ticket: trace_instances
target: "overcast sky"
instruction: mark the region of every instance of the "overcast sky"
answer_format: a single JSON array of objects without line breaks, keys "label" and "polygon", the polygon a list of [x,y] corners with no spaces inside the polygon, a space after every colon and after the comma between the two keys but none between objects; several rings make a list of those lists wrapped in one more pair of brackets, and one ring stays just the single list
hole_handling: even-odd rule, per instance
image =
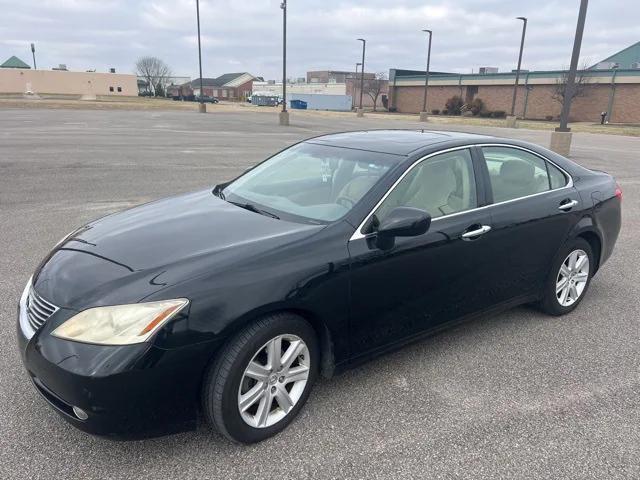
[{"label": "overcast sky", "polygon": [[[468,0],[432,1],[412,0],[289,0],[288,19],[289,77],[298,77],[313,69],[353,69],[361,54],[359,36],[367,39],[367,71],[386,71],[390,68],[425,69],[426,37],[420,30],[427,27],[433,30],[432,71],[471,72],[481,66],[495,66],[507,72],[516,66],[522,24],[514,18],[525,15],[529,20],[523,63],[525,69],[556,69],[568,65],[576,24],[579,0],[546,1]],[[197,49],[195,0],[0,0],[0,62],[14,54],[31,64],[30,42],[36,42],[38,67],[47,69],[62,63],[75,70],[116,68],[118,72],[133,72],[136,58],[146,55],[158,56],[169,64],[176,75],[197,77]],[[201,0],[204,77],[212,77],[228,72],[246,71],[270,79],[281,77],[281,38],[282,18],[279,0]],[[582,62],[594,63],[639,40],[640,0],[591,0],[589,8],[582,50]]]}]

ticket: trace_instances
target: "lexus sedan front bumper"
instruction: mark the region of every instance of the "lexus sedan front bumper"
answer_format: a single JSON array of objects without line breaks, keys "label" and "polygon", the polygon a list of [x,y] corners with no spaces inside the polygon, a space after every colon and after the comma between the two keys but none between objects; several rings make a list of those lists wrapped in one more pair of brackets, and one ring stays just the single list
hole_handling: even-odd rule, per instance
[{"label": "lexus sedan front bumper", "polygon": [[[29,330],[26,315],[26,292],[22,296],[18,309],[17,336],[20,353],[27,371],[37,391],[63,418],[78,428],[91,434],[123,439],[133,439],[166,434],[196,428],[200,383],[211,354],[211,343],[172,349],[161,349],[149,343],[121,346],[105,346],[68,341],[51,336],[47,325],[34,332]],[[54,314],[71,316],[74,312],[61,309]]]}]

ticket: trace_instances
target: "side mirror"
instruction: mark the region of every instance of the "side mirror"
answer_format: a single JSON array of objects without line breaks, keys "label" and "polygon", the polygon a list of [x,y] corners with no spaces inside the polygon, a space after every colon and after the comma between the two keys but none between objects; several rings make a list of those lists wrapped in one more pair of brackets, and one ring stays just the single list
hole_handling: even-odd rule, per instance
[{"label": "side mirror", "polygon": [[376,244],[379,248],[384,250],[392,248],[395,242],[395,237],[407,237],[418,236],[426,233],[430,226],[431,222],[431,216],[426,211],[410,207],[398,207],[391,211],[387,217],[381,222],[377,229]]}]

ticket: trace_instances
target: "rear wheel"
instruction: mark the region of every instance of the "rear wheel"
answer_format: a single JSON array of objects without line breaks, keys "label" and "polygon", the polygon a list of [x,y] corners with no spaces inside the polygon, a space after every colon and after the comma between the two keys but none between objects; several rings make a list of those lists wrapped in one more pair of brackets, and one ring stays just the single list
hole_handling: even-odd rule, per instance
[{"label": "rear wheel", "polygon": [[207,373],[203,389],[203,409],[209,422],[228,438],[238,443],[254,443],[272,436],[285,428],[295,417],[306,401],[317,375],[318,351],[314,329],[303,319],[290,313],[280,313],[263,318],[245,328],[227,344]]},{"label": "rear wheel", "polygon": [[580,237],[569,243],[563,250],[556,261],[547,280],[540,305],[543,311],[552,315],[562,315],[571,311],[582,301],[590,283],[592,274],[592,269],[595,264],[592,250],[588,242]]}]

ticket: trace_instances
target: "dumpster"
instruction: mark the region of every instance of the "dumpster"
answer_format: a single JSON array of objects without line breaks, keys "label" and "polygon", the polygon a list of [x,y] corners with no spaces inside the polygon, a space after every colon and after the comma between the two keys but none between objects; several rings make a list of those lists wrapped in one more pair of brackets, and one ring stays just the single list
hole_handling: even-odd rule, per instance
[{"label": "dumpster", "polygon": [[298,100],[291,100],[290,103],[292,109],[307,109],[307,103],[306,101]]}]

